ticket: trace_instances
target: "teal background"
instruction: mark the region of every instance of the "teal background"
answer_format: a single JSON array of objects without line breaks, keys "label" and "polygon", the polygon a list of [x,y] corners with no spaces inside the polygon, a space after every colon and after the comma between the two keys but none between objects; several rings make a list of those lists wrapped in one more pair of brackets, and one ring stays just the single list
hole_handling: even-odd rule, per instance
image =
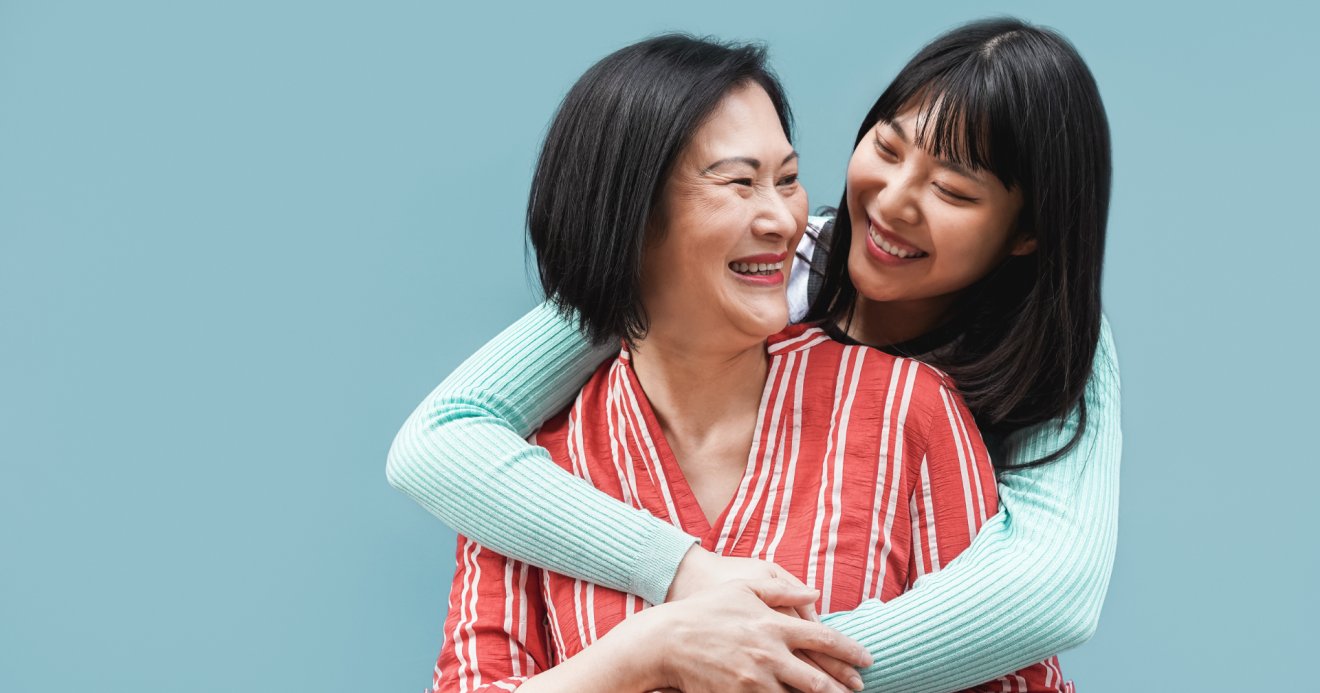
[{"label": "teal background", "polygon": [[616,47],[667,28],[766,41],[797,111],[804,178],[814,205],[836,203],[854,131],[866,108],[909,55],[943,29],[972,18],[1006,12],[1060,29],[1076,43],[1097,75],[1113,126],[1116,174],[1105,295],[1123,366],[1126,438],[1120,550],[1103,620],[1094,640],[1061,658],[1082,691],[1314,690],[1317,566],[1314,345],[1317,174],[1316,11],[1288,3],[759,3],[673,2],[446,5],[436,2],[0,2],[0,691],[416,691],[426,687],[441,640],[454,535],[384,481],[384,454],[407,412],[462,358],[533,304],[522,239],[522,213],[535,150],[559,98],[586,66]]}]

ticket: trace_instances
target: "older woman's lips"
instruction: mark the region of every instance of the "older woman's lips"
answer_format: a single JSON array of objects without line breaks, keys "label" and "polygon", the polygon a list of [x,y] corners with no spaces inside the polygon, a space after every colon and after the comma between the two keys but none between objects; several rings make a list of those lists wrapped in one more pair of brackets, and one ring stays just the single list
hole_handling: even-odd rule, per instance
[{"label": "older woman's lips", "polygon": [[787,257],[787,252],[777,254],[762,254],[744,257],[728,263],[728,267],[741,281],[755,285],[768,286],[777,286],[784,282],[783,268]]},{"label": "older woman's lips", "polygon": [[929,254],[904,242],[894,233],[878,225],[872,220],[868,218],[866,247],[869,255],[881,263],[888,265],[905,265],[927,257]]}]

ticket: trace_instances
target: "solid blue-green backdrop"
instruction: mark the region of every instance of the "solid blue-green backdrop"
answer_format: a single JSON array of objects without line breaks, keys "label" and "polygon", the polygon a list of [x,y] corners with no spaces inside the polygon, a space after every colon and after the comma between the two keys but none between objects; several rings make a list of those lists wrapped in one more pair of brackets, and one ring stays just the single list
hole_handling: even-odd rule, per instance
[{"label": "solid blue-green backdrop", "polygon": [[543,4],[404,2],[46,2],[0,1],[0,691],[418,691],[427,685],[442,635],[454,534],[385,483],[384,455],[405,414],[459,361],[535,302],[524,256],[522,213],[536,148],[559,98],[587,65],[619,46],[667,28],[767,42],[797,112],[804,178],[815,205],[836,202],[856,125],[873,98],[917,47],[954,23],[1005,12],[1060,29],[1075,42],[1097,75],[1113,127],[1116,172],[1105,294],[1123,366],[1126,439],[1120,550],[1105,612],[1096,638],[1061,659],[1085,692],[1301,689],[1315,668],[1317,447],[1310,439],[1318,381],[1307,360],[1314,329],[1317,176],[1316,12],[1281,3],[1168,6],[1153,2],[856,3],[576,2]]}]

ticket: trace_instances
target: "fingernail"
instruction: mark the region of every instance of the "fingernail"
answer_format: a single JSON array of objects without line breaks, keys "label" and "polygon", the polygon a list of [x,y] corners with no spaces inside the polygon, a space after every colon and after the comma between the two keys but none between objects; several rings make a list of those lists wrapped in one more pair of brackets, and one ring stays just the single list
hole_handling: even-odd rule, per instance
[{"label": "fingernail", "polygon": [[864,687],[862,679],[859,675],[854,674],[851,678],[850,683],[851,688],[855,691],[861,691]]}]

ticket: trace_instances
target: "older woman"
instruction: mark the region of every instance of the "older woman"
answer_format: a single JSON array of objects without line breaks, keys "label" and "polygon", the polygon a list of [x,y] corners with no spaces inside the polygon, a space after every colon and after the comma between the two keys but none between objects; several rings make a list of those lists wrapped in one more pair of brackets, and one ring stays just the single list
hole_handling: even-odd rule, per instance
[{"label": "older woman", "polygon": [[[727,557],[765,556],[807,583],[824,585],[820,592],[772,584],[743,584],[651,608],[636,597],[522,563],[460,537],[443,652],[435,670],[435,691],[503,690],[638,691],[669,687],[704,691],[700,662],[675,662],[668,643],[710,638],[713,628],[752,628],[763,634],[765,670],[749,672],[743,690],[778,690],[780,683],[813,691],[842,687],[791,655],[807,649],[861,666],[865,656],[852,644],[816,624],[766,609],[759,620],[720,617],[731,601],[760,598],[777,607],[817,603],[823,611],[847,610],[870,598],[891,599],[962,551],[997,506],[993,470],[971,416],[945,375],[915,361],[833,341],[817,326],[790,326],[784,285],[806,218],[807,198],[797,181],[797,155],[788,139],[789,117],[779,84],[764,68],[761,51],[668,35],[630,46],[598,62],[571,90],[550,129],[532,188],[528,224],[546,294],[598,342],[623,339],[618,356],[601,365],[571,405],[532,437],[560,466],[596,488],[699,537],[704,548]],[[1031,690],[1060,690],[1053,660],[1018,673]]]}]

